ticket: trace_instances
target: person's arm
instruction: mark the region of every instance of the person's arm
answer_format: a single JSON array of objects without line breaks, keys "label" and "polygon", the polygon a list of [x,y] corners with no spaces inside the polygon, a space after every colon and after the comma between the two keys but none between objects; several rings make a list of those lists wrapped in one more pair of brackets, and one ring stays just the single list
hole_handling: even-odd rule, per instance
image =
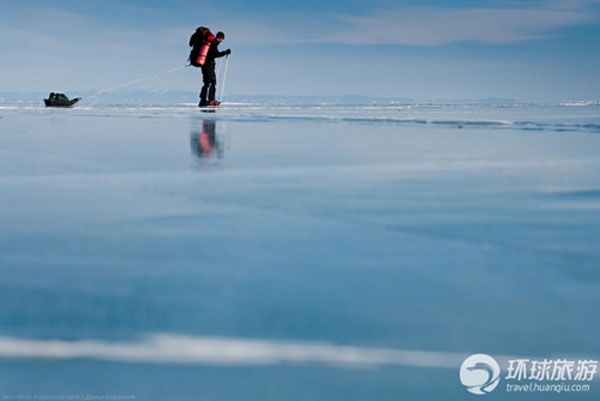
[{"label": "person's arm", "polygon": [[223,51],[219,51],[217,46],[215,44],[214,48],[215,50],[215,54],[214,58],[220,58],[226,55],[232,54],[231,53],[231,49],[228,49]]}]

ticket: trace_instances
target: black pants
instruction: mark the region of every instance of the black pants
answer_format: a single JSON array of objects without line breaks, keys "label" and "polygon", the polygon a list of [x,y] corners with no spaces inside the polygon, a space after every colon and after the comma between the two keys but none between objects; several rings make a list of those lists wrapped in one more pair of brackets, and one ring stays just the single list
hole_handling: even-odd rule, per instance
[{"label": "black pants", "polygon": [[[204,85],[201,90],[200,97],[200,105],[207,105],[211,101],[215,100],[217,80],[215,70],[215,64],[214,63],[206,65],[202,68],[203,80]],[[208,99],[206,98],[208,94]]]}]

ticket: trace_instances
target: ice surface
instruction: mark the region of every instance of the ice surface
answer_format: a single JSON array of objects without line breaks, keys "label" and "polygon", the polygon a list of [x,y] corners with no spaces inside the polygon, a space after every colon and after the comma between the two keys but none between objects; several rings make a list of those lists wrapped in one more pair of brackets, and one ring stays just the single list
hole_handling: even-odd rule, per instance
[{"label": "ice surface", "polygon": [[[114,358],[102,361],[82,354],[43,358],[33,351],[50,340],[63,340],[67,345],[93,340],[112,349],[121,343],[143,344],[147,335],[210,337],[247,341],[356,347],[360,350],[423,351],[431,355],[465,355],[480,352],[496,355],[599,358],[600,256],[600,115],[598,107],[515,105],[509,107],[472,105],[326,106],[237,104],[226,106],[214,113],[202,113],[191,106],[83,107],[63,111],[4,104],[0,109],[0,388],[5,393],[57,393],[132,394],[141,400],[175,400],[203,398],[219,400],[282,400],[463,399],[468,395],[458,380],[458,366],[386,364],[380,368],[339,366],[294,354],[296,359],[258,366],[142,361]],[[17,344],[32,352],[33,360],[6,351]],[[510,399],[506,394],[495,392],[495,399]],[[599,396],[597,382],[589,400]]]}]

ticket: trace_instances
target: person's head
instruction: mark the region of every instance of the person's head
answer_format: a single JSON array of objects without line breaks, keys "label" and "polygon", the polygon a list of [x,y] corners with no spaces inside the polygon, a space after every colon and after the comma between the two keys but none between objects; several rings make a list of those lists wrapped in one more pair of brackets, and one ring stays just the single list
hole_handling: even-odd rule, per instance
[{"label": "person's head", "polygon": [[225,38],[225,34],[221,31],[219,31],[216,35],[216,39],[217,43],[221,43]]}]

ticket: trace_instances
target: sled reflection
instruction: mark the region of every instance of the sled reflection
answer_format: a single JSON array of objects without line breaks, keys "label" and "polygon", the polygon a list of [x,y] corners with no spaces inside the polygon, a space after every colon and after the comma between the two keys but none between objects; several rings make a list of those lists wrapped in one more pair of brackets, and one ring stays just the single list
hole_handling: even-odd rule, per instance
[{"label": "sled reflection", "polygon": [[192,124],[192,128],[190,136],[190,144],[192,152],[199,158],[204,159],[214,157],[223,157],[223,144],[216,132],[216,120],[195,120]]}]

